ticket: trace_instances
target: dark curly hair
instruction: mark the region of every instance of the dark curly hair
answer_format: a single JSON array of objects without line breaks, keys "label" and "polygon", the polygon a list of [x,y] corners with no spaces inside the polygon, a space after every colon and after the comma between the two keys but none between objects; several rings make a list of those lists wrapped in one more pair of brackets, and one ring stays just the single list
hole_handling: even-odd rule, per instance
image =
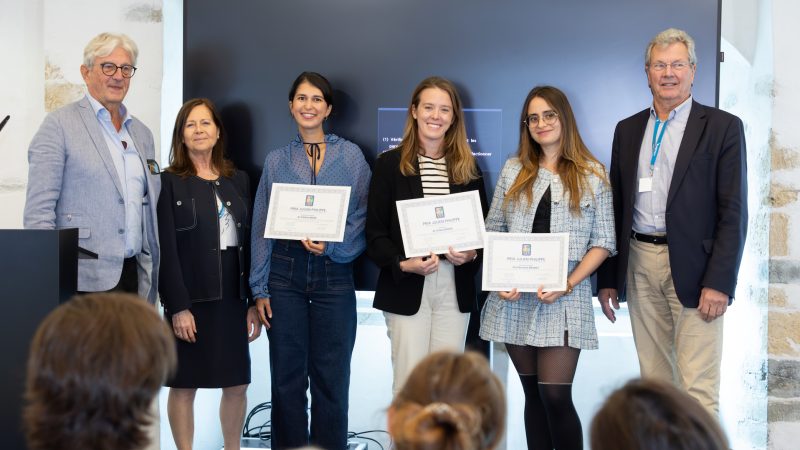
[{"label": "dark curly hair", "polygon": [[152,423],[151,413],[153,402],[166,378],[173,372],[176,365],[175,341],[168,327],[153,307],[144,300],[131,294],[115,293],[97,293],[74,297],[51,312],[39,326],[32,340],[28,361],[23,421],[29,449],[139,449],[149,444],[146,427]]}]

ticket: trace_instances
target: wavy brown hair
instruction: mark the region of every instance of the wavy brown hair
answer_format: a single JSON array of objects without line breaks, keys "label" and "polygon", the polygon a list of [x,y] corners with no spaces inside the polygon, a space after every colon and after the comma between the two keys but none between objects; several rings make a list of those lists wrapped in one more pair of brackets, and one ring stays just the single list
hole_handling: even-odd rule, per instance
[{"label": "wavy brown hair", "polygon": [[175,369],[176,363],[175,341],[169,328],[152,305],[137,296],[121,293],[97,293],[74,297],[51,312],[39,326],[32,340],[28,360],[23,420],[29,450],[71,449],[132,450],[146,447],[149,440],[147,428],[153,421],[152,406],[162,385]]},{"label": "wavy brown hair", "polygon": [[590,439],[592,450],[724,450],[730,448],[728,441],[718,422],[698,401],[676,387],[663,381],[634,379],[612,393],[598,411],[591,424]]},{"label": "wavy brown hair", "polygon": [[443,145],[448,174],[451,183],[462,185],[478,178],[477,164],[467,141],[462,103],[456,88],[448,79],[433,76],[425,79],[419,83],[413,92],[411,102],[408,108],[402,141],[399,146],[400,156],[400,171],[405,176],[416,175],[415,162],[421,149],[417,122],[413,116],[413,110],[418,108],[421,94],[425,89],[438,88],[448,93],[453,106],[453,122],[445,133]]},{"label": "wavy brown hair", "polygon": [[475,352],[458,353],[450,352],[438,352],[428,356],[416,366],[390,406],[389,430],[397,450],[490,450],[496,448],[502,438],[505,429],[506,407],[504,389],[500,381],[492,372],[485,357]]},{"label": "wavy brown hair", "polygon": [[188,150],[185,144],[183,132],[188,116],[194,108],[203,105],[209,109],[215,124],[219,131],[219,138],[212,150],[211,163],[221,176],[226,177],[232,176],[235,170],[234,164],[225,157],[226,149],[226,133],[220,116],[212,101],[206,98],[196,98],[186,101],[178,112],[173,132],[169,161],[170,165],[164,170],[180,176],[185,177],[196,175],[196,170],[188,154]]},{"label": "wavy brown hair", "polygon": [[517,155],[522,167],[516,179],[505,195],[505,201],[512,200],[518,201],[523,195],[530,207],[532,200],[530,192],[538,174],[540,160],[543,156],[543,149],[532,137],[526,121],[529,103],[535,98],[542,98],[557,114],[561,124],[560,157],[557,170],[562,180],[565,189],[570,195],[570,209],[573,213],[580,214],[580,200],[584,192],[589,189],[588,176],[593,174],[607,182],[603,166],[592,154],[584,143],[579,133],[573,111],[565,94],[560,90],[551,86],[537,86],[530,91],[523,104],[519,122],[520,132],[519,145]]}]

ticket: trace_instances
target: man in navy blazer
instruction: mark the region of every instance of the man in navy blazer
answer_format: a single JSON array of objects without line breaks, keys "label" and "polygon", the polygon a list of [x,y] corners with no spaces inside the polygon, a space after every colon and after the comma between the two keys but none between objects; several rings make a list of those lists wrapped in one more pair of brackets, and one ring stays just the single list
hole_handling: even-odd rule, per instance
[{"label": "man in navy blazer", "polygon": [[29,146],[29,173],[24,219],[24,228],[35,229],[79,228],[79,247],[98,257],[80,259],[78,266],[78,290],[84,292],[119,290],[137,294],[155,304],[157,293],[159,249],[156,231],[156,207],[160,186],[157,170],[149,169],[148,163],[156,161],[153,135],[144,124],[129,114],[123,102],[136,68],[138,49],[135,43],[125,35],[102,33],[91,40],[84,50],[84,62],[80,69],[88,91],[87,97],[49,113]]},{"label": "man in navy blazer", "polygon": [[619,300],[627,300],[642,376],[665,379],[683,388],[713,414],[718,414],[719,381],[723,331],[723,315],[733,299],[747,228],[746,149],[742,122],[737,117],[715,108],[702,105],[692,100],[691,89],[696,69],[695,45],[691,37],[681,30],[669,29],[656,35],[647,47],[645,69],[653,98],[653,106],[620,122],[615,130],[610,175],[614,200],[618,255],[606,261],[598,271],[599,300],[606,316],[613,322]]}]

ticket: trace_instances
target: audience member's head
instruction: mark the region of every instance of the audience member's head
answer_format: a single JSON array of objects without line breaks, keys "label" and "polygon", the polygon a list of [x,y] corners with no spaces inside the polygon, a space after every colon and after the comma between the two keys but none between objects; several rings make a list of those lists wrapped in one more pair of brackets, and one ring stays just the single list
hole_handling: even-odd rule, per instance
[{"label": "audience member's head", "polygon": [[729,445],[726,437],[717,421],[702,407],[700,403],[673,385],[659,381],[634,379],[611,394],[597,413],[592,422],[590,439],[592,450],[715,450],[728,449]]},{"label": "audience member's head", "polygon": [[153,402],[166,378],[174,370],[176,363],[175,343],[170,330],[151,304],[133,295],[118,293],[98,293],[75,297],[52,311],[39,326],[34,336],[29,353],[23,418],[29,448],[33,450],[56,449],[139,449],[149,444],[146,429],[152,420],[151,413]]},{"label": "audience member's head", "polygon": [[506,410],[504,389],[498,378],[493,374],[484,356],[473,352],[461,353],[440,352],[429,355],[415,367],[403,387],[397,394],[389,409],[389,430],[397,450],[441,449],[446,450],[491,450],[498,445],[504,433]]}]

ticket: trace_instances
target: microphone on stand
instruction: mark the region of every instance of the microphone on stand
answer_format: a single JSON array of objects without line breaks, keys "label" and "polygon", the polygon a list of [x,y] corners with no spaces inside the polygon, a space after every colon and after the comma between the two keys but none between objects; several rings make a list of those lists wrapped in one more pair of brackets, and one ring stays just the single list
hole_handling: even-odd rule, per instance
[{"label": "microphone on stand", "polygon": [[3,128],[9,120],[10,119],[10,115],[7,115],[0,123],[0,130],[1,132]]}]

